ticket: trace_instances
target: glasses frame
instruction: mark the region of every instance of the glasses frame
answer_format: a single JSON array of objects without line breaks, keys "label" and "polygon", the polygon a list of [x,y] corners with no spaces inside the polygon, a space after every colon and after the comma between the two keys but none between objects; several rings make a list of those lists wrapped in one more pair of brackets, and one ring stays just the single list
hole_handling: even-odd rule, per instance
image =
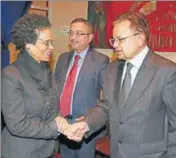
[{"label": "glasses frame", "polygon": [[112,46],[113,46],[115,42],[119,41],[120,43],[124,40],[137,35],[140,34],[139,32],[137,33],[135,33],[131,35],[125,37],[119,38],[118,37],[109,39],[109,41],[111,45]]},{"label": "glasses frame", "polygon": [[46,47],[47,48],[48,48],[50,47],[50,43],[53,47],[54,45],[54,41],[53,40],[49,40],[39,39],[38,40],[42,41],[42,42]]},{"label": "glasses frame", "polygon": [[89,35],[93,33],[85,33],[81,32],[83,33],[79,32],[68,31],[67,34],[70,36],[76,35],[74,36],[79,37],[86,35]]}]

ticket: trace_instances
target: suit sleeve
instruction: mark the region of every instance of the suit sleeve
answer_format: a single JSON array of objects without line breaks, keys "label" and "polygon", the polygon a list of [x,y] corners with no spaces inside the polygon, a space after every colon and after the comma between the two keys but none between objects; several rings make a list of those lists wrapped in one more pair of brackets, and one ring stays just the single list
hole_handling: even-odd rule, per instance
[{"label": "suit sleeve", "polygon": [[23,94],[23,89],[21,83],[18,78],[19,74],[18,72],[8,72],[8,71],[3,73],[2,80],[2,90],[3,88],[2,95],[2,110],[7,128],[12,135],[20,137],[32,138],[45,139],[53,139],[57,138],[58,134],[57,126],[55,120],[48,121],[44,121],[39,117],[33,117],[29,118],[27,113],[25,111],[25,103],[23,98],[24,92]]},{"label": "suit sleeve", "polygon": [[101,87],[103,90],[104,78],[105,72],[108,65],[110,61],[109,62],[109,57],[107,56],[105,56],[105,58],[101,67],[100,74],[100,81]]},{"label": "suit sleeve", "polygon": [[163,89],[163,95],[162,97],[165,104],[166,109],[169,123],[168,128],[168,155],[166,156],[170,157],[171,156],[176,157],[176,67],[175,67],[171,74],[169,74]]},{"label": "suit sleeve", "polygon": [[108,70],[106,70],[104,81],[103,88],[104,98],[106,99],[102,100],[101,100],[97,102],[97,106],[94,107],[89,115],[85,117],[84,121],[88,124],[89,128],[89,132],[87,133],[85,137],[89,137],[92,134],[100,129],[100,128],[109,123],[109,116],[108,103],[107,99],[108,100],[106,92],[106,87],[108,84],[107,77],[108,79]]},{"label": "suit sleeve", "polygon": [[60,63],[61,65],[61,54],[58,58],[55,69],[55,77],[57,82],[59,79],[59,68],[61,67]]}]

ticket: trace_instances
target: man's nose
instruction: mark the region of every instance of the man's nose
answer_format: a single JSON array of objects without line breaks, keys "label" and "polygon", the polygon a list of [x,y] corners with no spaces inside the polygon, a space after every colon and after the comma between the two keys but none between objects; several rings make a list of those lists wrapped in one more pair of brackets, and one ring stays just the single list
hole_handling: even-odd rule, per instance
[{"label": "man's nose", "polygon": [[120,45],[120,41],[117,39],[114,41],[113,48],[118,48]]}]

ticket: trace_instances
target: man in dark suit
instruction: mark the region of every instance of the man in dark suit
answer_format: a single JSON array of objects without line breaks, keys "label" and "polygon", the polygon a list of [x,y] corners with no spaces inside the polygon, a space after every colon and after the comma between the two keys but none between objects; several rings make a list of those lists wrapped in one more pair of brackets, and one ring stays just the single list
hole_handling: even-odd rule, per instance
[{"label": "man in dark suit", "polygon": [[[88,22],[88,21],[82,18],[77,18],[71,22],[70,26],[69,37],[69,43],[74,51],[64,53],[60,55],[56,66],[55,75],[59,85],[58,90],[59,88],[59,95],[58,93],[60,99],[59,104],[59,110],[62,116],[64,116],[70,123],[75,122],[76,118],[78,118],[87,114],[88,114],[89,110],[96,105],[96,101],[100,98],[100,92],[102,88],[103,84],[104,73],[107,66],[109,62],[109,58],[93,49],[89,45],[93,38],[93,33],[92,26]],[[95,139],[88,142],[84,142],[76,143],[65,138],[61,137],[60,140],[61,144],[60,148],[61,156],[64,158],[95,158]]]},{"label": "man in dark suit", "polygon": [[91,114],[88,115],[83,122],[76,123],[74,128],[83,129],[81,134],[80,130],[77,130],[75,134],[71,139],[77,139],[83,135],[87,130],[87,136],[98,130],[107,120],[110,124],[111,154],[111,158],[176,158],[176,64],[152,52],[152,51],[147,45],[149,37],[149,26],[148,22],[143,15],[135,12],[127,12],[120,15],[114,23],[113,33],[113,37],[110,41],[116,52],[119,60],[112,62],[108,67],[105,76],[103,90],[105,98],[105,102],[100,102],[97,107],[95,107]]}]

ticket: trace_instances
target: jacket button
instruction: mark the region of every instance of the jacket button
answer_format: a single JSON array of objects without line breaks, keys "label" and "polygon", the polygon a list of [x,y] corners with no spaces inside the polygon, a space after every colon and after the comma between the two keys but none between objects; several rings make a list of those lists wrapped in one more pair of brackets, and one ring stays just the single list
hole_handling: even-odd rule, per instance
[{"label": "jacket button", "polygon": [[119,140],[119,144],[122,144],[123,143],[122,140]]},{"label": "jacket button", "polygon": [[120,126],[122,124],[124,123],[121,121],[119,121]]}]

